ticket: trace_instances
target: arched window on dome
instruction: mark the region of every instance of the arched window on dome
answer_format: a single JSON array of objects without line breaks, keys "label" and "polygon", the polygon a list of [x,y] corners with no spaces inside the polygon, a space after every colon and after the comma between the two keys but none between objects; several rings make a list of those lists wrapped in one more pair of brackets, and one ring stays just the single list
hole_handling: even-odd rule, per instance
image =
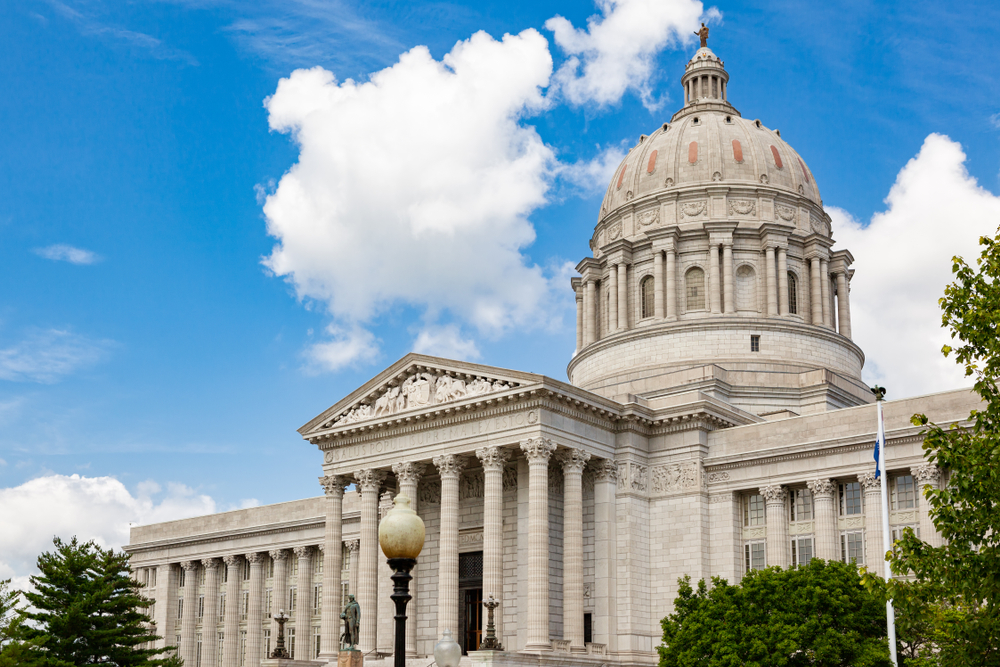
[{"label": "arched window on dome", "polygon": [[735,277],[736,307],[738,311],[758,311],[757,294],[757,283],[754,269],[750,265],[744,264],[737,268]]},{"label": "arched window on dome", "polygon": [[793,272],[789,271],[787,275],[788,297],[788,312],[791,314],[797,314],[798,289],[797,288],[797,278]]},{"label": "arched window on dome", "polygon": [[705,310],[706,306],[705,296],[707,291],[705,285],[705,275],[703,270],[698,267],[691,267],[685,274],[686,311],[690,311]]},{"label": "arched window on dome", "polygon": [[641,311],[641,318],[648,318],[653,317],[654,313],[655,297],[655,288],[652,276],[647,276],[640,281]]}]

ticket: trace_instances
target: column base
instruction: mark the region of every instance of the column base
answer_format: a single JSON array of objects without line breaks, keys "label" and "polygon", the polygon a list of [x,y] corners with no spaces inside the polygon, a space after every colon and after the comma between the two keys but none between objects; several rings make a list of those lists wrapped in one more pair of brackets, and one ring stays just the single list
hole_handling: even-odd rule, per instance
[{"label": "column base", "polygon": [[526,644],[524,649],[520,652],[553,652],[551,641],[546,643],[538,642],[530,642]]}]

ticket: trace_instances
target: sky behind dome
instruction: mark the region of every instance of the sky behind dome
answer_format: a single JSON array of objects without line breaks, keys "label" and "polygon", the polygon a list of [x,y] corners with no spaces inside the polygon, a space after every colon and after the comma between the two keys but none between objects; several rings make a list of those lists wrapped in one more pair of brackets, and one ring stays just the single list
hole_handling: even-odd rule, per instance
[{"label": "sky behind dome", "polygon": [[742,114],[777,129],[809,164],[835,225],[835,239],[855,255],[855,339],[867,353],[866,380],[889,386],[889,399],[963,386],[964,380],[938,352],[943,341],[935,303],[949,277],[951,255],[976,253],[976,240],[1000,224],[1000,9],[993,3],[701,3],[685,0],[433,3],[192,0],[27,0],[0,5],[2,80],[0,166],[0,524],[0,576],[23,576],[52,535],[94,537],[117,546],[127,539],[128,524],[318,495],[319,454],[296,435],[297,428],[412,349],[563,378],[575,344],[571,269],[584,255],[609,176],[629,147],[669,118],[682,102],[679,77],[698,44],[692,31],[705,19],[711,28],[709,45],[727,64],[730,100]]}]

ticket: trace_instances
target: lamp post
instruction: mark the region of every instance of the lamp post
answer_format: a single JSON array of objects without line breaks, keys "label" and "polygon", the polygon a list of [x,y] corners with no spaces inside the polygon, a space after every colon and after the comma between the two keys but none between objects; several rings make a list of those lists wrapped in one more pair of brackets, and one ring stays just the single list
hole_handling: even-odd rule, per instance
[{"label": "lamp post", "polygon": [[409,591],[409,584],[412,579],[411,572],[422,549],[425,537],[425,528],[422,520],[410,507],[410,498],[400,493],[394,500],[394,506],[381,521],[379,527],[379,543],[390,567],[393,571],[392,579],[394,586],[391,597],[396,607],[395,622],[394,667],[405,667],[406,607],[411,598]]},{"label": "lamp post", "polygon": [[272,617],[277,622],[279,627],[278,632],[275,649],[271,653],[270,658],[275,659],[291,659],[285,647],[284,634],[284,626],[289,617],[285,615],[284,610],[280,608],[278,615]]}]

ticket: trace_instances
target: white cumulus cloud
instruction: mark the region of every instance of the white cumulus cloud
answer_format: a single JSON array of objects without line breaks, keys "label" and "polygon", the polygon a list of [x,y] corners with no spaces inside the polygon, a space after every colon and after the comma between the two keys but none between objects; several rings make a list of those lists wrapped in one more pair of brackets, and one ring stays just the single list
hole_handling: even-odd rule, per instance
[{"label": "white cumulus cloud", "polygon": [[36,249],[35,253],[44,258],[56,261],[63,261],[79,265],[89,265],[100,261],[101,257],[94,252],[65,244],[56,244],[45,247]]},{"label": "white cumulus cloud", "polygon": [[308,354],[331,369],[372,355],[377,343],[364,326],[392,305],[410,305],[433,315],[447,311],[482,335],[498,336],[511,329],[552,324],[550,276],[521,252],[536,236],[527,216],[546,201],[556,161],[553,152],[521,119],[546,107],[543,91],[553,68],[546,40],[535,30],[494,39],[482,31],[459,43],[439,62],[422,46],[403,54],[395,65],[372,75],[368,82],[339,81],[323,68],[295,71],[266,102],[271,129],[291,133],[301,148],[299,162],[284,175],[264,206],[268,232],[279,241],[264,264],[294,286],[300,298],[323,301],[334,320],[329,342],[317,344]]},{"label": "white cumulus cloud", "polygon": [[66,539],[76,536],[82,540],[93,540],[105,547],[119,548],[129,542],[129,524],[153,523],[213,513],[217,510],[215,501],[209,496],[197,493],[182,484],[170,483],[165,490],[154,481],[141,482],[133,493],[114,477],[86,477],[74,474],[70,476],[53,474],[36,478],[15,487],[0,489],[0,578],[14,577],[17,583],[25,585],[26,579],[35,569],[35,562],[40,553],[51,550],[54,535]]},{"label": "white cumulus cloud", "polygon": [[665,48],[693,40],[701,18],[716,18],[720,14],[713,7],[705,17],[702,2],[694,0],[598,0],[601,15],[589,17],[586,29],[576,28],[565,17],[557,16],[546,21],[545,27],[552,32],[556,43],[569,57],[555,74],[555,82],[563,96],[574,106],[594,102],[601,105],[615,104],[630,89],[639,94],[646,106],[653,107],[651,85],[656,55]]},{"label": "white cumulus cloud", "polygon": [[414,352],[444,357],[452,359],[466,360],[479,359],[480,353],[475,341],[463,337],[458,327],[453,325],[435,326],[426,328],[420,331],[414,345]]},{"label": "white cumulus cloud", "polygon": [[899,398],[972,385],[953,358],[944,358],[940,348],[951,341],[948,331],[941,327],[941,313],[938,303],[946,285],[952,281],[952,256],[962,256],[971,264],[980,255],[979,236],[995,234],[1000,220],[1000,198],[979,186],[964,167],[966,157],[960,145],[942,134],[929,134],[919,152],[900,172],[885,201],[888,209],[875,215],[864,227],[845,211],[831,207],[827,209],[833,219],[837,246],[851,251],[855,258],[851,295],[853,338],[866,353],[865,377],[868,382],[883,384],[890,390],[887,398]]},{"label": "white cumulus cloud", "polygon": [[50,329],[31,332],[21,341],[7,348],[0,348],[0,380],[23,381],[43,383],[53,383],[62,377],[101,360],[113,345],[112,341],[92,339],[66,330]]}]

